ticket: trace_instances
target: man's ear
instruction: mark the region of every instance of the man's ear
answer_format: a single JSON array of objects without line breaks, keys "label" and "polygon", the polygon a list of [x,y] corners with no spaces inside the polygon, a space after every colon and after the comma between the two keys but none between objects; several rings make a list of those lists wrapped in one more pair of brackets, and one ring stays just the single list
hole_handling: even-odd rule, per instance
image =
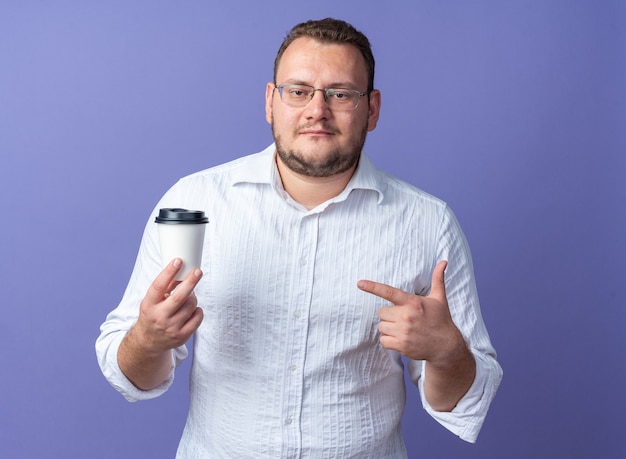
[{"label": "man's ear", "polygon": [[265,96],[266,100],[265,109],[266,121],[270,124],[272,124],[272,120],[273,94],[275,87],[274,82],[268,82],[266,88],[266,92]]},{"label": "man's ear", "polygon": [[374,89],[369,95],[369,103],[368,126],[367,125],[368,131],[373,131],[377,124],[379,118],[381,103],[381,94],[379,90]]}]

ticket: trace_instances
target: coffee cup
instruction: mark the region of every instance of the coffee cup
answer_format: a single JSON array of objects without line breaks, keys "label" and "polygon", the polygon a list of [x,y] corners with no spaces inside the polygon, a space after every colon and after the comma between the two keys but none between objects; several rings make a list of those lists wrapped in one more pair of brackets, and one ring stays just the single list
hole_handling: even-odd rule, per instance
[{"label": "coffee cup", "polygon": [[159,238],[162,263],[164,267],[175,258],[180,258],[183,264],[174,279],[179,281],[184,280],[194,268],[200,268],[201,264],[205,230],[208,220],[203,211],[182,209],[183,208],[161,208],[155,221],[158,225]]}]

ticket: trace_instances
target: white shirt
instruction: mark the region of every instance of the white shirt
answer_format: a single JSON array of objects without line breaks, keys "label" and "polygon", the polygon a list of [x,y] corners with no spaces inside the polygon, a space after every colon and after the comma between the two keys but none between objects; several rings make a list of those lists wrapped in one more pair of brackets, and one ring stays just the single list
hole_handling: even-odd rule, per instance
[{"label": "white shirt", "polygon": [[[136,320],[140,301],[161,268],[157,229],[154,218],[159,208],[178,207],[204,211],[208,217],[202,266],[205,275],[195,290],[205,320],[195,334],[190,389],[190,411],[176,457],[185,458],[406,458],[400,423],[405,401],[403,361],[420,392],[423,406],[439,423],[469,442],[475,441],[502,375],[481,316],[469,248],[454,215],[442,201],[376,169],[364,153],[355,174],[343,193],[310,211],[292,200],[282,187],[272,145],[263,151],[183,178],[158,203],[144,233],[134,271],[120,305],[108,315],[95,347],[104,376],[129,400],[148,399],[162,394],[174,380],[174,370],[163,386],[151,391],[139,391],[124,376],[116,363],[119,343]],[[451,413],[434,412],[423,395],[423,362],[407,360],[379,345],[377,310],[388,302],[355,287],[359,279],[373,280],[423,295],[429,292],[433,268],[439,260],[449,260],[445,276],[447,296],[453,319],[465,338],[477,362],[477,375],[472,387]],[[174,364],[188,356],[184,346],[173,352]]]}]

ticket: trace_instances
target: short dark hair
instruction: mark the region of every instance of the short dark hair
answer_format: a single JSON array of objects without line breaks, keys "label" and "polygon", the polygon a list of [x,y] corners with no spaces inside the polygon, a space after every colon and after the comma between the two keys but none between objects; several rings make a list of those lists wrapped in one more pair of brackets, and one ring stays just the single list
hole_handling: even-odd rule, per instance
[{"label": "short dark hair", "polygon": [[374,90],[374,81],[375,61],[368,38],[361,32],[348,23],[344,21],[332,18],[327,18],[320,20],[311,20],[298,24],[291,29],[282,43],[278,51],[274,64],[274,82],[276,83],[277,70],[283,55],[288,46],[295,40],[302,37],[308,37],[323,43],[351,44],[359,50],[364,58],[368,74],[368,85],[367,92]]}]

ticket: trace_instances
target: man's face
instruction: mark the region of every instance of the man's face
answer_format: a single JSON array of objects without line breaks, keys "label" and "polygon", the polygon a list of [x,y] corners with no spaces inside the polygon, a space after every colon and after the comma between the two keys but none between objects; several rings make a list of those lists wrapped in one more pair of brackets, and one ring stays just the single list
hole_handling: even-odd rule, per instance
[{"label": "man's face", "polygon": [[[356,165],[368,131],[373,130],[377,123],[380,105],[380,93],[376,91],[371,92],[369,105],[367,96],[362,96],[356,110],[335,110],[329,108],[321,91],[317,91],[305,107],[292,107],[281,101],[278,89],[274,90],[274,83],[268,83],[266,90],[266,119],[271,124],[278,155],[278,160],[294,172],[309,177],[328,177],[348,171]],[[318,88],[346,88],[366,92],[368,79],[365,60],[355,46],[340,44],[323,44],[309,38],[298,38],[286,49],[277,70],[276,84],[303,84]]]}]

